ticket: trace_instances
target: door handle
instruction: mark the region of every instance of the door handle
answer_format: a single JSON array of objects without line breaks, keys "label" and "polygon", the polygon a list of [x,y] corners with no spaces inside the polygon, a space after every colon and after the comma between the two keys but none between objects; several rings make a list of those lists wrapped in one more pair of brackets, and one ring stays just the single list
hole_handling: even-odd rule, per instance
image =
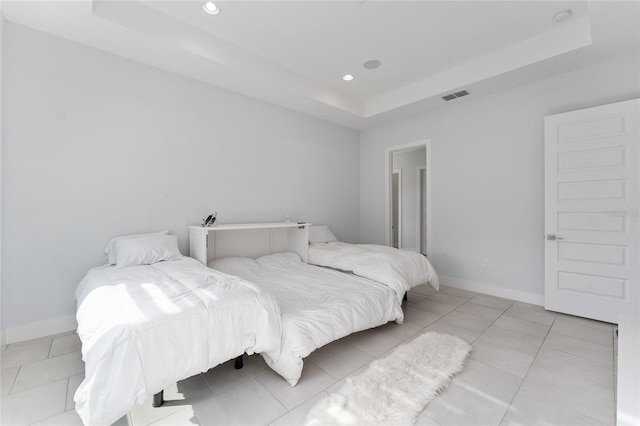
[{"label": "door handle", "polygon": [[546,237],[546,239],[550,241],[559,240],[563,240],[564,238],[557,236],[554,234],[547,234]]}]

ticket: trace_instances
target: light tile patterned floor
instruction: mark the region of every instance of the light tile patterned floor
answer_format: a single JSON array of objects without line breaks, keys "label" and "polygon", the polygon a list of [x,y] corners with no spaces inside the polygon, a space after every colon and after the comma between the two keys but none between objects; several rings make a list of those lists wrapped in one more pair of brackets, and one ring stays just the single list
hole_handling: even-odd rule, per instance
[{"label": "light tile patterned floor", "polygon": [[[405,325],[390,324],[352,335],[317,350],[306,359],[301,381],[294,389],[269,369],[259,356],[245,357],[245,368],[236,371],[230,362],[169,387],[165,392],[166,404],[159,408],[152,408],[149,400],[118,421],[117,425],[301,425],[308,412],[318,400],[339,388],[347,376],[360,373],[375,358],[383,356],[405,341],[425,331],[436,331],[456,335],[472,343],[474,349],[462,373],[454,378],[450,386],[428,405],[418,418],[417,425],[611,425],[615,423],[615,327],[610,324],[545,311],[541,307],[447,287],[436,293],[424,285],[409,293],[405,307]],[[1,425],[80,425],[81,421],[74,410],[73,395],[83,378],[84,366],[80,357],[80,341],[73,332],[10,345],[1,349]]]}]

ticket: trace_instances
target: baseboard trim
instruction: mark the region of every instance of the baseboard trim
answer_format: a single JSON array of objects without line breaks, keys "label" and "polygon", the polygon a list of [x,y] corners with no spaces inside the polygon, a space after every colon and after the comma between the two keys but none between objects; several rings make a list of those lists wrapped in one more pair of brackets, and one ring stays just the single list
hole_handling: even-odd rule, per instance
[{"label": "baseboard trim", "polygon": [[16,343],[41,337],[72,331],[77,329],[77,323],[74,315],[61,317],[46,320],[33,322],[14,327],[10,327],[5,330],[3,336],[6,340],[6,344]]},{"label": "baseboard trim", "polygon": [[462,279],[444,276],[439,275],[440,284],[455,288],[482,293],[498,297],[506,298],[527,303],[544,306],[544,296],[532,293],[509,289],[491,284],[483,282]]}]

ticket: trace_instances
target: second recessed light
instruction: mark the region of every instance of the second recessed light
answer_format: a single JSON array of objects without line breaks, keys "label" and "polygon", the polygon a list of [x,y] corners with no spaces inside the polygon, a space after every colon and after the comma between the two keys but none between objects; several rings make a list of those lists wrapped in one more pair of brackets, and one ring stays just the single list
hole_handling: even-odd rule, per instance
[{"label": "second recessed light", "polygon": [[342,77],[342,79],[345,81],[352,81],[354,78],[354,76],[350,74],[347,74]]},{"label": "second recessed light", "polygon": [[220,13],[220,9],[215,3],[211,1],[208,1],[202,5],[203,10],[207,13],[211,15],[216,15]]}]

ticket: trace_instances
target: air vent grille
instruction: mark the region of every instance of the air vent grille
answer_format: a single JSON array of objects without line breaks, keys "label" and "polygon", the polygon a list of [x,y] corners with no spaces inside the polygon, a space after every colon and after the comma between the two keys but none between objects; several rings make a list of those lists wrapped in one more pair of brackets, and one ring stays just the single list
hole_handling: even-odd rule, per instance
[{"label": "air vent grille", "polygon": [[446,96],[442,96],[442,99],[446,101],[450,101],[457,98],[469,95],[471,93],[466,90],[461,90],[463,91],[460,91],[445,95]]}]

